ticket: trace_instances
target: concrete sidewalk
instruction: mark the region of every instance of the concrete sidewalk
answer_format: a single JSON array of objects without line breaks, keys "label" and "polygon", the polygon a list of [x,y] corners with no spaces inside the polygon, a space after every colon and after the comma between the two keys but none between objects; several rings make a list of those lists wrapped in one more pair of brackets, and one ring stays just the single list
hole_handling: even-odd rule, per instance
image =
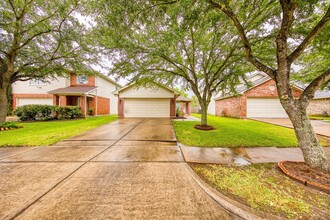
[{"label": "concrete sidewalk", "polygon": [[[275,163],[286,160],[289,161],[304,161],[304,159],[300,148],[285,148],[267,147],[245,148],[212,148],[192,147],[180,145],[186,162],[197,163],[211,163],[229,165],[246,165],[258,163]],[[330,160],[330,147],[324,147],[325,153]]]}]

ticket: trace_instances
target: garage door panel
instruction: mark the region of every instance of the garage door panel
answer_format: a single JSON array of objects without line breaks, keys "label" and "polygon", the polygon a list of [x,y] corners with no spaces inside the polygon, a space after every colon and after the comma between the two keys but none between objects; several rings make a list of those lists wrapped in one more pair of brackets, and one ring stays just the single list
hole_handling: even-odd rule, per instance
[{"label": "garage door panel", "polygon": [[270,99],[264,98],[248,98],[247,101],[247,117],[254,118],[286,118],[288,117],[279,100],[280,99],[273,99],[275,98]]},{"label": "garage door panel", "polygon": [[168,99],[130,99],[126,98],[128,99],[124,99],[124,116],[127,117],[145,117],[143,118],[152,117],[170,117],[170,100]]},{"label": "garage door panel", "polygon": [[51,98],[18,98],[17,101],[17,106],[30,105],[36,104],[41,105],[53,105],[53,99]]}]

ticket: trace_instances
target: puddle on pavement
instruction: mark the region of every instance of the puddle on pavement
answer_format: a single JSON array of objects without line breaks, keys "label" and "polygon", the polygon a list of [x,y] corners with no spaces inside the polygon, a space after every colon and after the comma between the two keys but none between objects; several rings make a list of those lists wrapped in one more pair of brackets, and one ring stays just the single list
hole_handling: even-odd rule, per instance
[{"label": "puddle on pavement", "polygon": [[188,162],[207,163],[211,163],[222,164],[230,166],[243,166],[250,165],[251,163],[243,157],[249,158],[247,153],[244,149],[240,149],[218,148],[212,148],[194,147],[190,147],[178,144],[182,146],[184,155]]}]

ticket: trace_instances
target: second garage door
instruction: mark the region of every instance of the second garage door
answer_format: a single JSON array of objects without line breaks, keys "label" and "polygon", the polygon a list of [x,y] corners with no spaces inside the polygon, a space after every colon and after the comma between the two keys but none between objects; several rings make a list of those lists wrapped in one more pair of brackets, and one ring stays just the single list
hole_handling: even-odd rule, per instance
[{"label": "second garage door", "polygon": [[53,99],[51,98],[17,98],[17,106],[30,105],[36,104],[41,105],[53,105]]},{"label": "second garage door", "polygon": [[280,99],[268,98],[248,98],[247,101],[247,117],[254,118],[286,118],[288,117],[279,100]]},{"label": "second garage door", "polygon": [[149,118],[160,117],[164,118],[166,117],[170,117],[170,100],[166,98],[162,99],[149,99],[145,98],[143,99],[125,98],[124,101],[124,116],[127,117],[147,117],[145,118],[151,117]]}]

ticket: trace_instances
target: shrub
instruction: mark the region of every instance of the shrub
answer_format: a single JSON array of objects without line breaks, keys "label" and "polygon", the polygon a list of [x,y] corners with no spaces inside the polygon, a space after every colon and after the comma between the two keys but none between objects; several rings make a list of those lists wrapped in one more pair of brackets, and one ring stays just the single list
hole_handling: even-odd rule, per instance
[{"label": "shrub", "polygon": [[25,106],[18,107],[14,112],[20,119],[21,121],[38,120],[49,120],[53,119],[52,113],[53,111],[53,106],[47,105],[23,105]]},{"label": "shrub", "polygon": [[42,105],[26,105],[24,106],[18,107],[14,112],[20,119],[22,121],[30,121],[37,120],[41,121],[59,119],[72,119],[81,117],[81,112],[78,106],[70,106],[62,107],[58,106]]},{"label": "shrub", "polygon": [[94,109],[93,108],[89,108],[88,111],[88,115],[92,116],[94,113]]},{"label": "shrub", "polygon": [[0,128],[20,128],[20,126],[19,126],[14,122],[3,122],[1,123],[0,124]]},{"label": "shrub", "polygon": [[54,117],[58,119],[72,119],[81,117],[82,114],[80,108],[76,106],[68,106],[64,107],[56,106],[54,108]]}]

